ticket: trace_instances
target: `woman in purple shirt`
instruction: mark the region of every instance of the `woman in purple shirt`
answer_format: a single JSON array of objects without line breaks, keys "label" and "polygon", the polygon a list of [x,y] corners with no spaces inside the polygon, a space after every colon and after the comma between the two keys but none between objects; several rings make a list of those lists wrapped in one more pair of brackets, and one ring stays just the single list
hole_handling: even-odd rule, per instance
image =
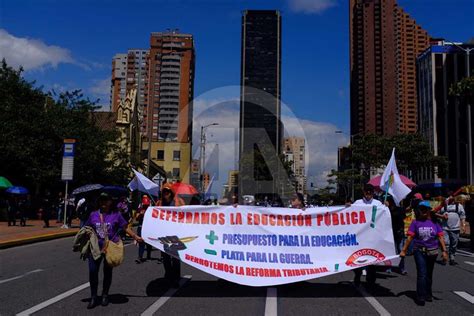
[{"label": "woman in purple shirt", "polygon": [[[128,227],[128,223],[122,216],[120,212],[112,212],[112,199],[108,194],[102,193],[98,200],[99,209],[96,211],[91,213],[85,225],[93,228],[97,235],[100,249],[103,250],[106,236],[107,233],[109,241],[118,242],[120,238],[119,234],[119,230],[122,229],[128,233],[132,238],[139,242],[143,242],[143,239],[137,235]],[[88,258],[89,268],[89,279],[91,291],[91,300],[87,307],[89,310],[100,304],[97,296],[98,288],[98,275],[101,262],[104,261],[104,268],[103,291],[101,305],[106,306],[109,304],[108,295],[112,280],[112,267],[110,267],[104,259],[104,253],[98,260],[95,260],[91,257]]]},{"label": "woman in purple shirt", "polygon": [[408,238],[399,257],[405,257],[406,252],[412,241],[414,242],[414,255],[417,271],[417,304],[424,305],[426,301],[431,302],[433,298],[432,293],[432,278],[434,266],[438,253],[439,244],[441,244],[443,260],[447,261],[448,258],[443,236],[443,231],[440,225],[436,222],[432,221],[431,214],[431,207],[428,201],[423,201],[418,204],[419,216],[411,224],[407,232]]}]

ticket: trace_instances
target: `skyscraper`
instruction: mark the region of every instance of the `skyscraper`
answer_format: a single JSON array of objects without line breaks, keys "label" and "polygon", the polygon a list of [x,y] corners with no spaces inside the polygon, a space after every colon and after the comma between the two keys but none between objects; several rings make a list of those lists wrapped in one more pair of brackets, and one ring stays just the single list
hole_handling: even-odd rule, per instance
[{"label": "skyscraper", "polygon": [[[142,126],[140,135],[144,138],[142,150],[148,150],[148,174],[154,163],[157,167],[153,170],[164,170],[169,181],[178,180],[190,182],[192,126],[194,86],[194,69],[195,57],[193,36],[189,34],[183,34],[176,30],[171,30],[164,32],[151,33],[149,50],[129,50],[127,54],[117,54],[113,59],[111,94],[111,108],[115,112],[119,103],[132,88],[136,88],[138,92],[138,99]],[[154,172],[148,176],[153,177]]]},{"label": "skyscraper", "polygon": [[125,98],[126,94],[130,92],[131,89],[135,88],[138,93],[138,103],[141,108],[146,102],[145,98],[147,87],[147,66],[148,50],[140,49],[131,49],[125,54],[117,54],[113,57],[112,64],[111,98],[110,99],[112,112],[116,112],[119,102]]},{"label": "skyscraper", "polygon": [[[271,10],[245,10],[242,16],[241,77],[240,124],[240,191],[238,195],[253,194],[257,192],[276,193],[277,174],[277,155],[281,153],[282,127],[280,115],[281,81],[281,16],[279,11]],[[263,173],[255,168],[254,159],[262,153],[266,167]],[[255,185],[255,181],[259,179],[259,185]]]},{"label": "skyscraper", "polygon": [[195,57],[193,35],[180,33],[176,30],[152,33],[150,39],[150,48],[148,62],[148,108],[146,112],[148,124],[152,126],[152,131],[148,130],[147,136],[153,140],[166,141],[189,142],[192,137],[192,102],[194,90],[194,69]]},{"label": "skyscraper", "polygon": [[367,134],[392,135],[399,133],[415,133],[417,126],[416,57],[429,46],[429,36],[402,8],[397,5],[396,0],[350,0],[350,60],[351,112],[351,135]]},{"label": "skyscraper", "polygon": [[[454,45],[441,42],[440,45],[434,45],[427,49],[423,54],[419,56],[417,65],[419,106],[419,131],[429,142],[435,156],[444,156],[449,160],[448,173],[444,176],[437,174],[434,169],[423,169],[417,182],[425,185],[432,184],[438,185],[442,183],[453,184],[457,186],[469,183],[469,172],[473,169],[469,167],[469,143],[468,124],[474,116],[473,110],[469,119],[466,103],[449,94],[450,87],[468,75],[474,73],[474,55],[470,54],[469,63],[467,63],[467,53],[463,50],[474,49],[474,45],[464,44]],[[466,69],[468,64],[471,70]]]}]

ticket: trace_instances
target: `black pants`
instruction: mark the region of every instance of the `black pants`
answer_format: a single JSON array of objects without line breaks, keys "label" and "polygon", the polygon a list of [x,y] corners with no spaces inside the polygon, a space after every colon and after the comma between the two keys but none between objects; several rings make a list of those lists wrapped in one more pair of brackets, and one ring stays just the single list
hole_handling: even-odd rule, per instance
[{"label": "black pants", "polygon": [[181,274],[180,264],[180,260],[173,257],[169,255],[164,252],[162,252],[163,266],[164,264],[165,272],[165,278],[170,281],[179,281]]},{"label": "black pants", "polygon": [[[367,283],[372,285],[375,284],[376,278],[376,266],[372,265],[370,265],[366,267],[367,271],[366,279]],[[355,280],[361,281],[360,280],[360,278],[362,274],[364,268],[358,268],[353,270],[355,275],[354,281]]]},{"label": "black pants", "polygon": [[97,297],[99,278],[99,269],[102,261],[104,261],[104,266],[103,271],[104,269],[103,290],[103,295],[108,295],[112,280],[112,272],[113,268],[108,265],[103,254],[98,260],[94,260],[94,259],[90,257],[88,258],[89,264],[89,279],[91,291],[91,298],[96,298]]},{"label": "black pants", "polygon": [[14,211],[8,211],[8,226],[12,226],[11,225],[15,226],[16,224],[16,212]]}]

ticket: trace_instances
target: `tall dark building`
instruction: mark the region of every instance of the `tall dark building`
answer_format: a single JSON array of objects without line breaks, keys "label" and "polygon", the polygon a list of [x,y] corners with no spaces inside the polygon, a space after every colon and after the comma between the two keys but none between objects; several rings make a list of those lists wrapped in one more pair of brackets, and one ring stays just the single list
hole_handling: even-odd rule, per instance
[{"label": "tall dark building", "polygon": [[[419,111],[419,132],[428,140],[435,155],[444,156],[449,160],[447,175],[438,174],[434,168],[422,170],[416,182],[427,187],[441,187],[447,185],[452,185],[456,188],[469,182],[469,173],[473,169],[469,167],[469,120],[472,124],[474,116],[474,111],[471,110],[471,117],[468,116],[468,111],[465,101],[450,95],[449,90],[453,84],[474,73],[474,54],[467,55],[465,51],[474,49],[473,44],[462,44],[454,45],[441,42],[440,45],[433,45],[418,57],[417,63]],[[474,136],[471,129],[471,138]],[[469,62],[466,60],[469,55]]]},{"label": "tall dark building", "polygon": [[[268,194],[277,193],[279,170],[278,156],[281,152],[282,134],[283,129],[280,118],[281,76],[281,16],[279,11],[271,10],[248,10],[243,12],[242,23],[241,72],[240,128],[240,168],[239,195],[262,193]],[[252,162],[264,159],[266,166],[258,165]]]},{"label": "tall dark building", "polygon": [[349,5],[350,43],[351,135],[367,134],[392,135],[399,133],[415,133],[417,128],[416,57],[429,46],[429,35],[402,8],[397,5],[396,0],[350,0]]}]

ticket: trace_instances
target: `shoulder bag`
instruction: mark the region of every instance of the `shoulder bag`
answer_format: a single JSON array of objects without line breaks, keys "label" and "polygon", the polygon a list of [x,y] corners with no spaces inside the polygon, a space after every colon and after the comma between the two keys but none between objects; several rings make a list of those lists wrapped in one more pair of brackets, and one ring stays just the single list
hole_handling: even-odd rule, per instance
[{"label": "shoulder bag", "polygon": [[101,222],[105,230],[105,244],[103,250],[107,264],[112,267],[118,266],[123,262],[124,256],[124,247],[121,239],[116,243],[108,239],[108,229],[103,220],[103,215],[99,212]]}]

